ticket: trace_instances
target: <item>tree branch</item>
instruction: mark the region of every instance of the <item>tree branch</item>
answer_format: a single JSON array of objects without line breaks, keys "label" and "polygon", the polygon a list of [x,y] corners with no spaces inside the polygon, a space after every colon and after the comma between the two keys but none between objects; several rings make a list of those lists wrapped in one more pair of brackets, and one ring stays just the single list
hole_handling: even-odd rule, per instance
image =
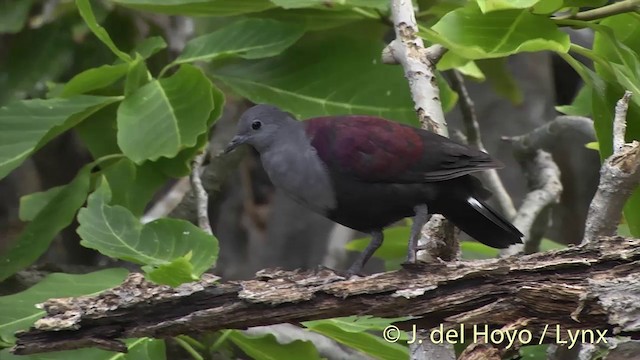
[{"label": "tree branch", "polygon": [[624,95],[618,102],[615,109],[614,128],[614,153],[606,159],[601,168],[599,185],[590,206],[587,218],[583,243],[594,241],[597,237],[616,233],[624,205],[628,198],[640,183],[640,144],[637,140],[625,145],[624,135],[629,100],[632,92],[626,91]]},{"label": "tree branch", "polygon": [[[459,94],[459,105],[462,115],[467,143],[481,151],[487,152],[481,139],[479,124],[477,118],[473,101],[470,96],[465,85],[463,76],[458,71],[454,70],[450,72],[451,87]],[[496,200],[501,212],[509,219],[513,219],[516,215],[516,210],[512,200],[505,188],[498,174],[497,170],[492,169],[481,172],[477,175],[489,189],[493,194],[493,196]]]},{"label": "tree branch", "polygon": [[203,170],[202,166],[207,152],[205,152],[197,155],[192,162],[192,170],[190,178],[192,189],[196,197],[196,203],[198,222],[198,226],[203,230],[210,235],[213,235],[208,215],[208,204],[209,196],[202,183],[201,177]]},{"label": "tree branch", "polygon": [[396,37],[383,51],[383,63],[397,63],[402,65],[406,77],[409,83],[412,97],[419,120],[423,128],[445,136],[448,134],[447,126],[440,100],[440,95],[435,73],[435,64],[445,51],[439,45],[429,50],[425,49],[423,41],[418,35],[418,26],[416,21],[412,2],[404,0],[391,0],[392,17],[395,29]]},{"label": "tree branch", "polygon": [[[437,44],[426,50],[423,41],[417,34],[419,29],[415,16],[413,2],[405,0],[391,0],[391,9],[396,37],[383,51],[382,62],[401,64],[408,81],[415,109],[422,128],[444,136],[448,136],[448,130],[440,98],[440,93],[435,72],[436,63],[447,50],[443,47]],[[417,259],[436,259],[447,256],[458,251],[456,238],[444,238],[424,237],[438,224],[445,226],[440,233],[453,235],[453,231],[446,231],[447,225],[441,215],[433,215],[423,228],[421,237],[418,241],[418,246],[428,250],[417,253]],[[456,356],[451,349],[445,349],[435,344],[424,343],[420,345],[415,344],[411,345],[412,359],[442,357],[442,353],[447,353],[451,356]],[[414,221],[419,218],[415,216]]]},{"label": "tree branch", "polygon": [[142,274],[132,274],[122,285],[95,296],[49,300],[41,305],[48,315],[35,323],[34,328],[19,334],[14,353],[28,354],[93,346],[124,352],[126,348],[119,339],[145,337],[165,338],[180,334],[225,329],[238,329],[286,322],[295,323],[309,320],[366,314],[381,317],[414,316],[411,320],[396,325],[408,330],[414,325],[421,329],[444,328],[459,328],[463,323],[469,339],[473,340],[473,326],[478,325],[482,329],[497,329],[517,323],[520,331],[529,331],[535,344],[547,326],[545,341],[556,342],[556,325],[560,326],[560,339],[567,340],[567,330],[589,330],[612,335],[640,336],[640,239],[611,238],[561,250],[516,257],[477,261],[466,261],[412,266],[402,270],[342,281],[331,271],[307,273],[276,270],[258,272],[256,280],[216,283],[217,278],[207,274],[201,281],[182,285],[176,288],[148,283]]}]

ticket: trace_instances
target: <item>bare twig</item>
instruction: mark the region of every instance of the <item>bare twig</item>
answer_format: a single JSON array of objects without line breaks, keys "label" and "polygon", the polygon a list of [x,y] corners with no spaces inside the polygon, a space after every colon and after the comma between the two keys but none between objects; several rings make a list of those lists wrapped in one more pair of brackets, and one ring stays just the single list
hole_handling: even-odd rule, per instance
[{"label": "bare twig", "polygon": [[629,144],[624,144],[624,132],[629,99],[632,92],[626,91],[624,95],[618,102],[615,109],[614,128],[614,153],[606,159],[601,168],[599,186],[590,206],[587,218],[584,238],[582,242],[587,243],[595,240],[598,236],[616,233],[624,205],[631,193],[637,188],[640,181],[640,144],[637,140]]},{"label": "bare twig", "polygon": [[[19,334],[15,352],[25,354],[98,345],[120,351],[126,349],[118,339],[141,337],[164,338],[180,334],[223,329],[242,329],[285,322],[294,323],[310,320],[362,314],[384,317],[413,316],[411,320],[397,326],[409,330],[413,327],[429,330],[442,324],[446,329],[464,327],[472,332],[474,324],[489,329],[499,329],[509,324],[522,323],[537,345],[546,325],[563,329],[560,339],[567,340],[566,330],[588,329],[593,332],[597,330],[607,335],[639,336],[640,296],[640,240],[611,237],[584,245],[543,253],[498,259],[417,265],[413,268],[342,281],[331,271],[310,272],[262,271],[253,280],[218,283],[216,278],[207,275],[199,282],[184,284],[176,288],[150,283],[140,274],[132,274],[122,285],[98,295],[49,300],[41,305],[47,315],[36,322],[32,330]],[[544,341],[557,342],[556,333],[550,329]],[[472,333],[466,338],[473,342]]]},{"label": "bare twig", "polygon": [[178,180],[166,193],[161,199],[154,203],[152,207],[145,213],[140,221],[144,224],[169,215],[178,205],[191,188],[189,179],[185,177]]},{"label": "bare twig", "polygon": [[626,91],[622,98],[616,103],[614,120],[613,127],[613,153],[619,153],[623,148],[625,144],[625,136],[627,124],[626,118],[628,110],[630,97],[631,97],[632,93],[628,91]]},{"label": "bare twig", "polygon": [[[533,152],[528,152],[517,156],[518,160],[523,168],[528,179],[530,191],[525,197],[513,221],[514,226],[518,228],[524,235],[523,244],[516,244],[503,251],[502,254],[507,256],[522,253],[529,243],[536,240],[534,234],[542,235],[548,224],[548,219],[545,221],[535,222],[549,206],[558,202],[562,191],[562,185],[560,181],[560,170],[553,160],[550,154],[542,150],[533,150]],[[535,223],[545,229],[533,229]]]},{"label": "bare twig", "polygon": [[213,235],[208,215],[208,204],[209,196],[202,184],[201,176],[203,170],[202,166],[207,153],[205,152],[197,155],[192,162],[192,171],[190,177],[192,188],[197,199],[197,208],[198,226],[208,234]]},{"label": "bare twig", "polygon": [[[465,127],[465,133],[468,144],[483,152],[487,152],[481,139],[479,124],[477,118],[473,101],[470,96],[464,83],[463,77],[458,71],[454,70],[450,72],[451,87],[459,94],[459,104]],[[512,200],[505,188],[498,174],[497,170],[492,169],[481,172],[477,175],[489,189],[493,194],[501,211],[507,218],[512,219],[516,216],[516,210]]]}]

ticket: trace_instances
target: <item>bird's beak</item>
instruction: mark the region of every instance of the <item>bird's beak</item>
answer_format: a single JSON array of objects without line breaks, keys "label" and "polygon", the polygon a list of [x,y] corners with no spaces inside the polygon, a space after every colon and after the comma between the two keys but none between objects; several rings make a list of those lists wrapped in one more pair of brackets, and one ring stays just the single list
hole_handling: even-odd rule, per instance
[{"label": "bird's beak", "polygon": [[245,143],[247,137],[239,135],[236,135],[229,143],[224,150],[224,154],[226,154],[232,151],[239,146]]}]

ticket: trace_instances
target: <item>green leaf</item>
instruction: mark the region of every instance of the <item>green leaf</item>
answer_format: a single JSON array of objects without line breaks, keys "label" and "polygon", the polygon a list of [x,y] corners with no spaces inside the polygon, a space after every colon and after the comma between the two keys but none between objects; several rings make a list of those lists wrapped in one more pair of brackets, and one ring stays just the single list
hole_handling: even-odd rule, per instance
[{"label": "green leaf", "polygon": [[28,156],[60,132],[56,127],[69,127],[73,122],[77,122],[107,104],[118,100],[117,97],[80,96],[64,99],[57,98],[44,100],[40,99],[26,100],[14,102],[0,109],[0,179],[4,177],[12,170],[22,163]]},{"label": "green leaf", "polygon": [[430,30],[426,29],[422,35],[432,42],[439,43],[468,59],[477,59],[503,57],[520,52],[534,52],[548,50],[565,53],[569,50],[570,43],[569,36],[560,30],[548,16],[532,14],[529,10],[504,10],[483,14],[474,3],[467,6],[453,11],[445,15]]},{"label": "green leaf", "polygon": [[93,12],[91,7],[90,0],[76,0],[76,5],[80,14],[89,28],[99,40],[103,42],[117,57],[126,62],[130,62],[132,59],[128,54],[120,50],[115,44],[104,27],[99,25]]},{"label": "green leaf", "polygon": [[82,205],[86,199],[90,184],[90,174],[93,164],[88,164],[81,169],[74,180],[60,189],[41,210],[37,212],[33,219],[26,227],[10,249],[0,256],[0,281],[5,279],[36,261],[48,248],[50,243],[58,233],[73,221],[75,213]]},{"label": "green leaf", "polygon": [[499,10],[518,9],[527,9],[537,4],[541,0],[476,0],[479,7],[482,12],[486,13]]},{"label": "green leaf", "polygon": [[185,64],[180,67],[178,72],[166,79],[154,80],[138,89],[124,100],[119,106],[117,115],[118,131],[118,143],[124,154],[138,164],[148,160],[156,160],[163,156],[170,158],[176,156],[181,149],[195,146],[199,136],[208,131],[207,122],[214,107],[211,83],[199,68]]},{"label": "green leaf", "polygon": [[128,64],[119,64],[117,65],[104,65],[97,68],[89,69],[78,74],[71,79],[64,87],[60,95],[62,97],[69,97],[74,95],[83,94],[95,90],[104,88],[114,83],[123,77],[127,72],[128,68]]},{"label": "green leaf", "polygon": [[566,105],[556,106],[556,110],[562,113],[567,115],[584,116],[590,116],[592,112],[592,106],[591,102],[592,94],[592,90],[590,86],[584,85],[580,90],[570,105]]},{"label": "green leaf", "polygon": [[[273,3],[285,9],[292,9],[308,7],[315,7],[313,6],[321,7],[328,6],[326,0],[272,0]],[[338,1],[336,5],[352,6],[357,7],[368,7],[382,9],[387,9],[389,2],[386,0],[342,0]],[[333,3],[329,6],[335,6]]]},{"label": "green leaf", "polygon": [[25,291],[16,294],[0,297],[0,339],[11,343],[15,341],[14,332],[26,329],[46,313],[42,310],[35,307],[35,305],[51,298],[71,297],[96,293],[120,284],[128,274],[127,269],[113,268],[80,275],[57,273],[50,274],[42,280]]},{"label": "green leaf", "polygon": [[42,209],[64,189],[66,185],[64,186],[59,186],[51,188],[45,191],[29,194],[21,197],[20,201],[19,218],[23,221],[32,221]]},{"label": "green leaf", "polygon": [[58,360],[79,359],[102,360],[166,360],[166,352],[164,340],[147,338],[134,338],[124,340],[128,351],[127,353],[119,353],[102,350],[95,348],[87,348],[81,349],[46,353],[23,356],[19,356],[11,354],[8,349],[0,351],[0,358],[3,360]]},{"label": "green leaf", "polygon": [[321,359],[314,345],[310,342],[297,340],[286,344],[282,344],[278,342],[274,335],[268,334],[256,337],[246,335],[236,330],[232,330],[228,338],[245,353],[251,358],[257,360],[301,359]]},{"label": "green leaf", "polygon": [[273,9],[260,13],[249,15],[264,18],[268,18],[304,27],[306,31],[315,30],[325,30],[345,25],[352,22],[365,19],[363,15],[350,9],[338,8],[306,8],[286,10],[281,8]]},{"label": "green leaf", "polygon": [[145,62],[141,56],[136,56],[135,60],[128,64],[127,75],[125,81],[124,92],[126,97],[130,97],[136,91],[141,87],[147,84],[152,81],[152,77],[147,67]]},{"label": "green leaf", "polygon": [[400,344],[387,341],[382,338],[382,330],[376,335],[366,332],[360,332],[348,331],[344,329],[344,324],[336,324],[328,322],[315,322],[310,329],[333,339],[340,343],[359,350],[378,359],[387,359],[391,360],[400,359],[409,359],[409,354],[408,347]]},{"label": "green leaf", "polygon": [[480,69],[486,76],[495,91],[515,104],[521,104],[523,100],[523,94],[515,80],[506,65],[506,58],[499,58],[495,59],[486,59],[477,61],[477,64]]},{"label": "green leaf", "polygon": [[353,316],[327,319],[303,322],[302,324],[306,327],[312,330],[318,326],[329,324],[337,327],[346,332],[355,333],[370,331],[374,330],[379,331],[383,330],[393,323],[400,321],[406,321],[411,319],[411,317],[385,318],[374,317],[366,315],[368,316]]},{"label": "green leaf", "polygon": [[593,150],[599,151],[600,147],[598,142],[596,141],[594,142],[590,142],[586,144],[585,145],[586,148]]},{"label": "green leaf", "polygon": [[244,0],[240,1],[236,0],[165,0],[161,1],[155,0],[114,0],[115,3],[135,9],[146,11],[176,15],[199,16],[230,16],[254,12],[260,12],[276,6],[268,0]]},{"label": "green leaf", "polygon": [[169,263],[160,265],[156,267],[150,266],[143,266],[143,270],[147,273],[149,279],[157,283],[166,284],[174,287],[186,282],[198,280],[198,277],[193,275],[194,272],[192,264],[189,262],[192,256],[191,251],[186,255],[175,259]]},{"label": "green leaf", "polygon": [[594,8],[599,7],[604,5],[609,1],[605,0],[564,0],[564,6],[569,7],[590,7]]},{"label": "green leaf", "polygon": [[[342,36],[323,36],[323,39],[315,41],[300,41],[278,57],[255,61],[244,61],[224,66],[214,71],[213,76],[227,84],[237,93],[255,103],[268,103],[276,105],[292,113],[301,120],[315,116],[343,114],[364,114],[380,116],[414,125],[418,124],[406,80],[400,67],[381,64],[379,60],[383,44],[377,40],[353,39]],[[450,101],[449,94],[443,93],[441,97],[444,104]]]},{"label": "green leaf", "polygon": [[218,244],[216,238],[207,234],[195,225],[183,220],[164,218],[142,225],[134,215],[127,209],[118,205],[110,206],[111,192],[108,182],[103,180],[99,188],[89,196],[87,207],[81,209],[78,215],[78,221],[80,225],[77,231],[81,238],[81,244],[86,247],[94,249],[107,256],[157,268],[161,266],[166,266],[178,258],[192,252],[193,256],[190,260],[193,269],[191,278],[198,277],[213,265],[218,255]]},{"label": "green leaf", "polygon": [[174,62],[178,64],[197,61],[206,61],[227,56],[237,56],[248,59],[254,59],[268,57],[277,55],[296,42],[304,34],[304,28],[300,26],[281,22],[270,19],[243,19],[214,32],[190,40],[181,54]]},{"label": "green leaf", "polygon": [[0,84],[0,106],[13,100],[19,100],[30,97],[39,97],[40,93],[37,88],[39,84],[57,80],[63,73],[69,70],[69,64],[74,52],[74,44],[68,33],[67,24],[62,21],[57,21],[37,29],[25,29],[11,37],[10,56],[4,56],[0,57]]},{"label": "green leaf", "polygon": [[17,33],[21,31],[28,18],[29,12],[32,6],[33,0],[9,1],[4,0],[0,2],[0,33]]},{"label": "green leaf", "polygon": [[519,349],[520,357],[521,355],[521,360],[545,360],[548,358],[547,354],[547,350],[549,345],[546,344],[542,345],[534,345],[524,346]]},{"label": "green leaf", "polygon": [[143,59],[147,59],[161,50],[166,49],[167,45],[166,41],[160,36],[154,36],[143,39],[143,41],[136,45],[135,49],[131,52],[134,54],[139,54]]},{"label": "green leaf", "polygon": [[147,205],[157,190],[166,183],[167,177],[158,170],[153,164],[146,162],[140,165],[135,164],[131,160],[124,158],[105,168],[102,172],[113,189],[112,199],[111,204],[120,205],[131,211],[134,216],[138,217],[142,215]]},{"label": "green leaf", "polygon": [[551,14],[557,11],[563,7],[563,0],[541,0],[535,4],[532,11],[536,14]]},{"label": "green leaf", "polygon": [[[207,132],[199,136],[196,145],[190,148],[184,149],[175,157],[170,159],[166,158],[161,158],[152,164],[159,170],[168,176],[173,177],[180,177],[189,175],[191,171],[191,163],[195,155],[201,152],[206,147],[209,137]],[[211,128],[216,121],[221,117],[224,106],[225,100],[224,94],[215,86],[211,87],[214,106],[207,123],[207,127]]]},{"label": "green leaf", "polygon": [[[605,58],[605,64],[595,63],[596,72],[605,80],[602,86],[594,87],[592,97],[594,126],[599,144],[599,151],[602,159],[606,158],[612,154],[612,127],[615,104],[622,95],[624,90],[631,89],[635,92],[629,105],[627,116],[627,122],[626,139],[640,139],[640,121],[633,121],[640,118],[640,99],[636,95],[640,90],[637,84],[640,80],[640,54],[635,50],[640,48],[640,20],[635,14],[621,14],[603,19],[599,25],[588,25],[597,30],[594,41],[593,51],[596,57]],[[625,205],[624,211],[625,219],[633,236],[640,236],[640,188],[634,191]]]}]

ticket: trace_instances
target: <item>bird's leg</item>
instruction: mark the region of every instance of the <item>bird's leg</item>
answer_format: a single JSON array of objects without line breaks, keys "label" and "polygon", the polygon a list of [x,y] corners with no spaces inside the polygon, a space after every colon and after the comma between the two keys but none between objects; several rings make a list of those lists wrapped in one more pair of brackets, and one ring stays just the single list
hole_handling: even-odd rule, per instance
[{"label": "bird's leg", "polygon": [[410,235],[406,262],[412,264],[416,263],[417,257],[418,246],[418,242],[420,238],[422,228],[427,222],[431,216],[428,211],[428,208],[426,204],[421,204],[414,207],[415,214],[412,225]]},{"label": "bird's leg", "polygon": [[348,275],[358,275],[361,271],[363,267],[375,252],[382,244],[383,240],[383,234],[382,230],[376,230],[371,233],[371,240],[369,244],[350,267],[347,272]]}]

